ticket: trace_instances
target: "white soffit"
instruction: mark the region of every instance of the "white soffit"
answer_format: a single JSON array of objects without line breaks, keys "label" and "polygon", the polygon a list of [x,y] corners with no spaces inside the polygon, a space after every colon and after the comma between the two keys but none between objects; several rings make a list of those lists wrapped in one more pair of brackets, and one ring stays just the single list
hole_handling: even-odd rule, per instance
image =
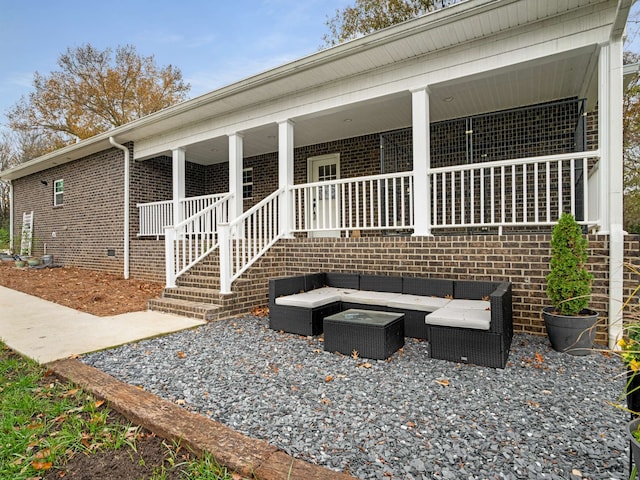
[{"label": "white soffit", "polygon": [[[15,168],[3,173],[3,178],[12,179],[47,168],[56,163],[64,163],[110,147],[107,139],[112,135],[121,143],[136,141],[165,133],[208,118],[219,118],[232,112],[267,103],[277,104],[278,99],[330,84],[341,78],[349,78],[394,64],[438,52],[445,54],[448,48],[520,29],[531,30],[539,22],[544,22],[576,9],[581,9],[576,15],[570,14],[574,27],[584,18],[591,22],[597,17],[603,26],[612,21],[617,0],[566,0],[558,1],[518,0],[468,0],[347,43],[322,51],[187,101]],[[481,75],[447,85],[435,85],[431,94],[445,98],[454,97],[447,111],[432,103],[432,120],[461,116],[471,113],[526,103],[518,95],[524,88],[512,89],[513,81],[528,85],[531,99],[550,95],[539,93],[550,87],[558,91],[558,96],[569,90],[572,80],[559,62],[551,62],[538,68],[529,67],[485,77]],[[346,126],[337,122],[341,112],[327,112],[320,117],[302,119],[296,125],[296,146],[332,135],[332,129],[342,132],[341,138],[365,129],[388,129],[391,125],[405,126],[407,96],[400,95],[395,110],[387,97],[374,104],[351,106],[349,115],[361,115],[368,127]],[[269,139],[252,142],[248,134],[245,138],[245,154],[258,153],[269,147]],[[213,139],[214,145],[201,146],[212,153],[227,140]],[[383,120],[370,118],[382,107],[387,118]],[[576,63],[573,68],[580,70],[584,58],[567,59]],[[193,145],[194,159],[201,145]],[[518,38],[509,34],[509,43]],[[203,162],[211,163],[210,153]],[[304,130],[304,122],[310,126],[309,131]]]}]

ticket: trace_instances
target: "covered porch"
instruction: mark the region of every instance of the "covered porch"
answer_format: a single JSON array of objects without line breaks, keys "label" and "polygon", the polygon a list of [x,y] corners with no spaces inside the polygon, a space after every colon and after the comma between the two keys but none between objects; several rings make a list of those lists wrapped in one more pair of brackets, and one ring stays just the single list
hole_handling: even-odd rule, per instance
[{"label": "covered porch", "polygon": [[609,237],[609,312],[618,311],[622,290],[623,237],[622,226],[622,37],[628,4],[610,2],[550,4],[534,9],[519,8],[518,2],[470,2],[466,2],[302,59],[193,100],[193,109],[175,112],[164,122],[162,132],[153,132],[135,141],[134,156],[137,163],[159,164],[167,179],[159,188],[138,192],[139,237],[164,238],[167,287],[176,286],[176,279],[214,252],[219,260],[220,292],[231,293],[233,283],[280,239],[303,237],[428,236],[548,232],[562,212],[572,212],[588,232]]}]

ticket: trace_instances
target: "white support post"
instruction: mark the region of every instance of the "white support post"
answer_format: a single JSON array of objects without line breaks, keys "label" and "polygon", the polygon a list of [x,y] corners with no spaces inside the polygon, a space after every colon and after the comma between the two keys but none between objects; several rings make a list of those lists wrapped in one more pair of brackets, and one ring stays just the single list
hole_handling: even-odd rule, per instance
[{"label": "white support post", "polygon": [[184,220],[181,205],[181,200],[185,198],[185,166],[186,162],[185,157],[185,150],[182,148],[177,148],[172,151],[172,174],[173,196],[173,215],[174,226]]},{"label": "white support post", "polygon": [[598,76],[598,145],[599,149],[602,153],[599,163],[599,182],[598,215],[600,222],[600,229],[598,233],[603,234],[608,234],[610,226],[609,215],[610,210],[609,201],[609,176],[610,166],[609,149],[610,139],[609,135],[610,131],[609,126],[610,120],[610,104],[612,99],[609,94],[610,92],[610,78],[609,71],[610,49],[608,44],[600,46],[599,53]]},{"label": "white support post", "polygon": [[429,91],[427,87],[412,91],[412,120],[413,142],[413,196],[415,216],[414,223],[414,236],[431,236],[431,207],[430,174],[430,127],[429,104]]},{"label": "white support post", "polygon": [[609,347],[615,348],[617,340],[622,336],[623,328],[622,306],[624,301],[623,294],[624,274],[623,188],[623,62],[622,57],[623,43],[621,38],[612,38],[608,44],[601,47],[599,69],[599,147],[602,153],[601,166],[604,179],[604,209],[603,228],[609,235],[609,303],[608,307]]},{"label": "white support post", "polygon": [[279,188],[285,190],[282,199],[279,204],[280,210],[279,214],[280,218],[280,230],[285,238],[292,238],[293,206],[290,189],[293,184],[294,160],[294,122],[290,120],[286,120],[278,123],[278,170]]},{"label": "white support post", "polygon": [[176,279],[175,250],[176,230],[168,225],[164,230],[165,236],[165,277],[166,288],[172,288],[176,287]]},{"label": "white support post", "polygon": [[231,259],[230,255],[231,251],[230,242],[230,228],[229,223],[222,223],[218,225],[218,233],[220,256],[220,266],[219,270],[220,274],[220,293],[225,294],[231,293]]},{"label": "white support post", "polygon": [[228,136],[229,140],[229,191],[233,196],[229,204],[229,209],[228,213],[230,222],[234,220],[243,213],[243,192],[242,188],[243,162],[243,136],[237,132]]},{"label": "white support post", "polygon": [[14,196],[13,181],[9,179],[9,210],[10,222],[9,226],[10,240],[10,251],[15,254],[15,243],[14,226],[15,222],[14,217]]}]

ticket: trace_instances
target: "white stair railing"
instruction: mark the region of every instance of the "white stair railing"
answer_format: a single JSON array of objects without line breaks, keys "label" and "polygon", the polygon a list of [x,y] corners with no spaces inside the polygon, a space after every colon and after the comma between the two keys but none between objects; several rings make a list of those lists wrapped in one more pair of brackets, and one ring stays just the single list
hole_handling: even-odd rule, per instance
[{"label": "white stair railing", "polygon": [[220,293],[231,293],[231,283],[241,275],[273,245],[282,235],[279,218],[280,204],[285,189],[279,189],[264,199],[230,223],[219,225],[220,263]]},{"label": "white stair railing", "polygon": [[175,287],[176,279],[216,249],[219,244],[219,225],[228,223],[229,202],[233,195],[227,194],[195,214],[176,225],[165,227],[166,287]]}]

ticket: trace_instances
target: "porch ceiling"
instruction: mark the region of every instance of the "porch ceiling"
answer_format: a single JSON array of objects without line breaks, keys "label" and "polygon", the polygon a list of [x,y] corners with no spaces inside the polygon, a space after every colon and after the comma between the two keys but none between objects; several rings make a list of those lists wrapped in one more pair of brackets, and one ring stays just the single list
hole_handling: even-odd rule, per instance
[{"label": "porch ceiling", "polygon": [[[456,81],[432,85],[430,92],[430,115],[433,122],[561,99],[569,97],[593,97],[597,95],[597,48],[596,45],[570,53],[547,58],[543,61],[524,63],[515,67],[460,79]],[[407,91],[369,101],[346,105],[340,108],[319,112],[311,115],[294,118],[295,124],[294,142],[297,147],[397,129],[411,126],[411,93]],[[277,127],[275,123],[261,126],[244,132],[244,157],[250,157],[278,151]],[[188,161],[205,165],[228,161],[228,138],[224,136],[189,145],[186,150]],[[596,99],[592,98],[593,105]]]}]

